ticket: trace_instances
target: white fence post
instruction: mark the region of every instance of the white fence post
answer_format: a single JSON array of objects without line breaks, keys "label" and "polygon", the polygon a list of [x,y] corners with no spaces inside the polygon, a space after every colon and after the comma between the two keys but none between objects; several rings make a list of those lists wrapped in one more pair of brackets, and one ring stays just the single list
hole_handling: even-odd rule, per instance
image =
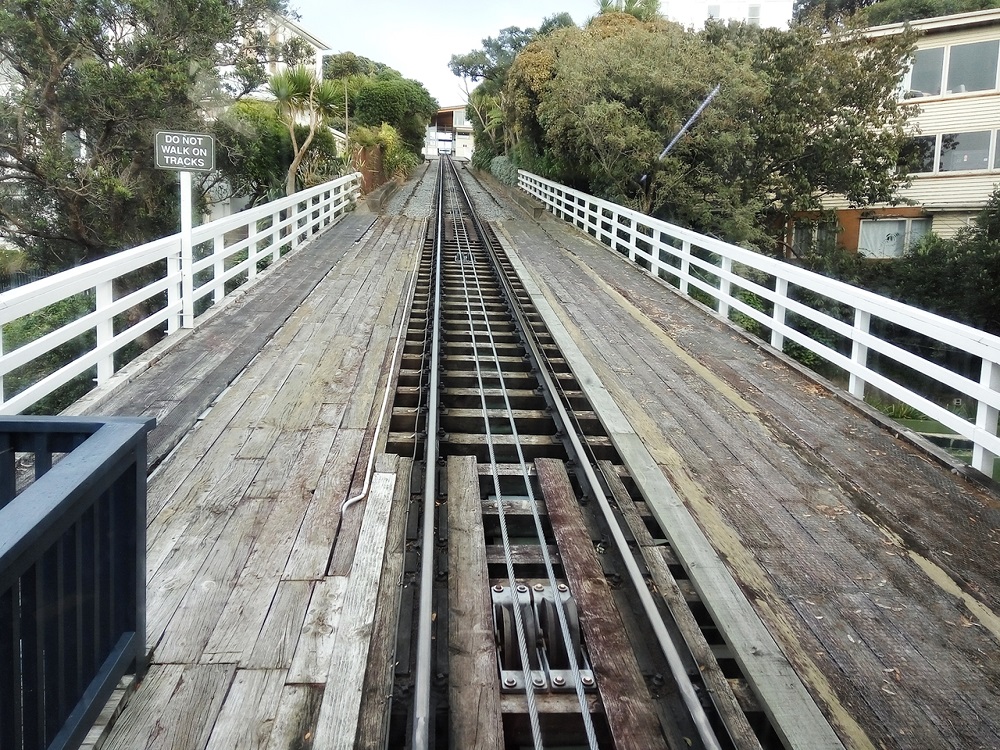
[{"label": "white fence post", "polygon": [[225,272],[225,239],[224,235],[218,235],[214,238],[213,249],[213,304],[219,304],[225,296],[225,285],[222,279]]},{"label": "white fence post", "polygon": [[[855,308],[854,330],[855,334],[852,344],[852,353],[851,358],[854,365],[867,369],[868,359],[868,347],[858,340],[858,333],[868,334],[870,327],[870,313]],[[849,380],[849,394],[863,401],[866,387],[866,379],[852,371]]]},{"label": "white fence post", "polygon": [[[979,400],[977,407],[976,428],[996,437],[998,426],[998,410]],[[995,454],[985,449],[978,439],[974,442],[972,467],[992,477],[994,464]],[[988,359],[982,360],[980,384],[993,392],[1000,392],[1000,365]]]},{"label": "white fence post", "polygon": [[681,264],[679,278],[679,290],[685,295],[689,294],[690,263],[691,243],[686,240],[682,240],[681,255]]},{"label": "white fence post", "polygon": [[[104,313],[105,317],[96,324],[96,346],[98,350],[110,343],[114,336],[114,326],[113,317],[107,315],[107,311],[113,303],[113,282],[109,280],[97,284],[95,288],[95,311],[99,314]],[[97,381],[98,385],[104,384],[114,374],[114,355],[112,351],[98,360],[97,367]]]},{"label": "white fence post", "polygon": [[[174,278],[181,272],[181,261],[180,254],[176,252],[172,252],[167,255],[167,273],[169,278]],[[167,303],[168,307],[174,307],[181,299],[181,285],[178,281],[177,283],[170,283],[167,290]],[[178,330],[181,316],[177,313],[173,313],[167,319],[167,326],[166,331],[168,335]]]},{"label": "white fence post", "polygon": [[779,351],[783,351],[784,341],[784,336],[781,330],[785,323],[785,317],[786,309],[785,305],[779,303],[777,299],[783,300],[787,298],[789,284],[787,279],[776,277],[775,291],[776,299],[774,303],[772,318],[773,324],[771,331],[770,343],[773,348]]},{"label": "white fence post", "polygon": [[[718,313],[722,316],[728,318],[729,314],[730,306],[728,301],[731,295],[731,281],[725,276],[720,274]],[[721,261],[721,270],[723,274],[731,273],[733,261],[729,256],[722,256]]]}]

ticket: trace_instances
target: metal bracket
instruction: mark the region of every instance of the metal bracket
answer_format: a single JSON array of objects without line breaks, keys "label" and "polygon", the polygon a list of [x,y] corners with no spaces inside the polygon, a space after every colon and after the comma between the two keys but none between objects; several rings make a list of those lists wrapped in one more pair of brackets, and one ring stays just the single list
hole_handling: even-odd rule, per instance
[{"label": "metal bracket", "polygon": [[[491,588],[498,664],[502,690],[506,692],[525,692],[525,679],[531,679],[534,691],[571,692],[576,691],[576,684],[570,664],[568,647],[563,636],[557,610],[557,597],[561,601],[570,636],[569,646],[575,655],[580,681],[586,690],[596,690],[596,680],[582,647],[577,607],[567,586],[559,583],[556,589],[545,583],[536,583],[531,586],[521,583],[514,590],[499,583]],[[514,614],[515,601],[520,610],[528,653],[528,669],[523,669]]]}]

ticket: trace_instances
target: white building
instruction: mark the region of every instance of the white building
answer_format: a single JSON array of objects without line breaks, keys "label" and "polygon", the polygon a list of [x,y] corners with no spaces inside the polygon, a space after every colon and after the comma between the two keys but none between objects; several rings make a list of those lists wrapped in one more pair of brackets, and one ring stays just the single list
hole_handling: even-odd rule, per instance
[{"label": "white building", "polygon": [[436,158],[438,154],[448,154],[461,159],[470,160],[474,151],[473,128],[467,117],[465,105],[441,108],[434,116],[426,131],[423,153],[425,158]]},{"label": "white building", "polygon": [[[1000,179],[1000,8],[913,21],[908,25],[922,33],[917,42],[911,71],[901,81],[899,96],[904,106],[913,106],[916,111],[911,120],[913,144],[920,159],[910,186],[899,193],[907,205],[850,207],[845,201],[825,201],[826,207],[837,209],[841,244],[848,249],[856,249],[869,257],[893,257],[901,255],[909,244],[930,230],[943,237],[952,236],[982,210]],[[868,33],[879,36],[901,33],[904,23],[872,27]]]},{"label": "white building", "polygon": [[793,0],[722,0],[718,2],[706,2],[702,0],[665,0],[661,5],[662,12],[666,17],[687,27],[701,29],[709,18],[713,18],[725,21],[733,20],[764,27],[786,28],[791,20],[793,11]]}]

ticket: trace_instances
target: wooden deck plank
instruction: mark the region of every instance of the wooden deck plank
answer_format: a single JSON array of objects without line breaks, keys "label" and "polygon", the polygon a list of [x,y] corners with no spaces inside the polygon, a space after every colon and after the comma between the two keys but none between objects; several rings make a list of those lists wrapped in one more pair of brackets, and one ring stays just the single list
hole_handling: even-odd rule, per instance
[{"label": "wooden deck plank", "polygon": [[[762,696],[777,731],[794,748],[842,748],[842,743],[807,691],[795,671],[678,495],[645,445],[662,445],[662,440],[643,440],[638,435],[567,327],[568,312],[557,313],[542,291],[537,278],[528,272],[521,255],[511,248],[511,261],[551,333],[558,343],[577,380],[594,407],[647,503],[685,565],[692,580],[722,631],[753,688]],[[596,291],[586,306],[590,314],[605,309],[595,303],[601,291]],[[852,723],[849,714],[841,710],[837,717],[840,723]],[[594,363],[603,361],[599,353],[591,352]],[[627,300],[615,300],[621,306],[628,305]],[[585,341],[586,337],[578,333],[579,340]],[[643,411],[636,407],[635,416]]]},{"label": "wooden deck plank", "polygon": [[315,733],[319,712],[323,697],[323,685],[293,684],[285,684],[281,696],[278,710],[266,750],[288,750],[295,749],[308,750],[312,748],[321,749],[315,743]]},{"label": "wooden deck plank", "polygon": [[635,656],[619,647],[625,628],[614,602],[563,462],[553,459],[536,459],[535,466],[569,586],[581,614],[580,625],[600,691],[606,717],[616,743],[619,747],[666,748],[667,743]]},{"label": "wooden deck plank", "polygon": [[303,625],[296,641],[288,673],[288,683],[305,683],[324,684],[329,673],[348,581],[346,576],[323,578],[315,582],[306,612]]},{"label": "wooden deck plank", "polygon": [[501,750],[505,745],[500,703],[500,680],[497,668],[489,577],[483,539],[482,510],[476,457],[451,457],[448,462],[448,499],[449,645],[450,742],[452,747],[486,750]]},{"label": "wooden deck plank", "polygon": [[280,581],[270,608],[264,621],[252,651],[247,655],[244,648],[241,665],[251,669],[274,669],[278,668],[287,670],[290,666],[312,593],[316,583],[312,581]]},{"label": "wooden deck plank", "polygon": [[235,674],[232,685],[226,697],[207,743],[206,750],[263,750],[269,742],[284,682],[285,672],[279,669],[260,670],[238,669]]},{"label": "wooden deck plank", "polygon": [[[410,476],[413,466],[413,459],[399,457],[396,471],[397,477],[387,531],[386,548],[377,598],[378,602],[363,690],[359,724],[355,750],[379,750],[387,746],[386,729],[392,691],[396,657],[396,631],[402,592],[402,579],[406,547],[405,526],[410,500]],[[389,457],[383,454],[377,458],[376,471],[382,471],[389,467],[383,461]]]},{"label": "wooden deck plank", "polygon": [[376,472],[372,480],[371,491],[363,505],[354,507],[348,512],[365,513],[355,564],[352,568],[337,634],[335,649],[340,655],[326,679],[327,684],[317,726],[315,743],[317,747],[352,750],[357,732],[365,671],[375,616],[375,599],[378,592],[390,512],[396,481],[396,473]]},{"label": "wooden deck plank", "polygon": [[347,498],[356,471],[365,467],[358,467],[359,453],[366,430],[341,429],[338,433],[319,479],[308,510],[301,525],[283,574],[284,578],[300,580],[319,580],[327,574],[327,564],[336,539],[340,522],[341,506]]}]

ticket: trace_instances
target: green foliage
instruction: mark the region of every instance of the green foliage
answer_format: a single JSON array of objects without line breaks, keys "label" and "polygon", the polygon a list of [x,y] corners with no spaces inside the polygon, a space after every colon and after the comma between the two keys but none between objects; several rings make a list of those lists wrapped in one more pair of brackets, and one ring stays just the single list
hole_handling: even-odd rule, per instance
[{"label": "green foliage", "polygon": [[345,52],[323,57],[323,79],[339,79],[360,76],[378,76],[386,74],[402,77],[398,71],[382,63],[371,60],[363,56],[359,56],[352,52]]},{"label": "green foliage", "polygon": [[274,0],[207,0],[194,6],[182,0],[10,0],[0,6],[0,64],[9,83],[0,96],[0,240],[25,251],[33,267],[52,272],[176,231],[176,175],[153,168],[153,132],[160,129],[200,130],[206,127],[202,113],[219,89],[215,65],[234,60],[239,46],[232,40],[245,38],[264,12],[284,5]]},{"label": "green foliage", "polygon": [[438,103],[432,98],[423,85],[414,80],[395,77],[364,78],[354,98],[355,119],[360,125],[379,126],[383,123],[389,123],[401,135],[408,148],[416,155],[422,150],[426,126],[438,108]]},{"label": "green foliage", "polygon": [[[499,96],[504,134],[495,151],[515,154],[520,165],[570,185],[711,235],[769,250],[774,247],[777,226],[794,213],[816,209],[823,194],[838,193],[857,203],[890,202],[905,176],[896,169],[897,155],[906,141],[903,127],[907,111],[897,106],[895,91],[902,63],[912,45],[912,35],[869,40],[853,29],[838,28],[825,39],[821,27],[801,23],[790,30],[760,29],[741,24],[710,24],[701,35],[661,20],[644,22],[627,13],[611,12],[596,16],[585,29],[563,28],[535,40],[517,56]],[[659,154],[719,81],[723,88],[695,125],[662,161]]]},{"label": "green foliage", "polygon": [[397,130],[387,123],[383,123],[380,127],[360,126],[351,131],[350,144],[355,151],[374,148],[379,149],[382,159],[382,171],[387,179],[404,178],[420,163],[420,158],[409,149]]},{"label": "green foliage", "polygon": [[275,105],[278,116],[287,129],[291,143],[293,156],[286,175],[286,196],[296,192],[299,168],[317,134],[324,125],[341,110],[338,92],[330,81],[317,79],[312,71],[301,66],[276,73],[269,78],[268,86],[275,100]]},{"label": "green foliage", "polygon": [[293,157],[290,138],[273,105],[269,102],[249,99],[239,102],[223,113],[212,126],[217,145],[216,162],[220,173],[225,176],[234,196],[246,197],[252,205],[264,202],[274,196],[283,194],[284,181]]},{"label": "green foliage", "polygon": [[863,13],[863,17],[869,25],[889,24],[921,19],[1000,7],[1000,0],[881,0],[868,7]]},{"label": "green foliage", "polygon": [[493,158],[490,163],[490,171],[501,183],[516,187],[518,183],[518,169],[515,163],[506,156],[501,155]]},{"label": "green foliage", "polygon": [[[94,311],[94,300],[92,294],[83,293],[63,300],[31,314],[14,320],[3,327],[3,350],[8,353],[34,341]],[[96,341],[93,329],[57,347],[8,374],[4,378],[4,391],[7,399],[23,391],[95,347]],[[30,412],[37,414],[56,414],[93,387],[93,373],[84,373],[35,405]]]},{"label": "green foliage", "polygon": [[950,239],[944,239],[932,234],[925,237],[880,275],[881,291],[903,301],[1000,336],[1000,297],[996,294],[1000,286],[1000,190],[996,190],[972,226]]},{"label": "green foliage", "polygon": [[617,12],[628,14],[642,21],[651,21],[660,17],[660,0],[598,0],[597,4],[599,13],[604,14]]},{"label": "green foliage", "polygon": [[863,8],[876,4],[879,0],[796,0],[793,9],[793,19],[798,20],[803,20],[811,15],[820,17],[829,21],[844,17],[848,17],[853,15]]}]

